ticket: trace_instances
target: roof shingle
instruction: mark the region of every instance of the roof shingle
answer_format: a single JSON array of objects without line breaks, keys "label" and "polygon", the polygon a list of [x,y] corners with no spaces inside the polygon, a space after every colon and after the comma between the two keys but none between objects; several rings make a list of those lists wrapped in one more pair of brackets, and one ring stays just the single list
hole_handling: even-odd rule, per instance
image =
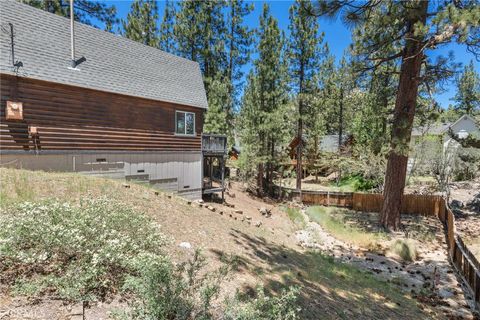
[{"label": "roof shingle", "polygon": [[[15,59],[24,62],[17,75],[43,80],[128,95],[203,108],[207,108],[207,101],[200,68],[197,63],[101,30],[75,21],[75,37],[76,59],[85,56],[87,60],[78,66],[76,70],[70,68],[70,20],[14,1],[2,1],[0,12],[0,21],[4,30],[10,22],[14,25],[15,43]],[[0,72],[14,74],[12,65],[10,35],[1,31],[0,58]]]}]

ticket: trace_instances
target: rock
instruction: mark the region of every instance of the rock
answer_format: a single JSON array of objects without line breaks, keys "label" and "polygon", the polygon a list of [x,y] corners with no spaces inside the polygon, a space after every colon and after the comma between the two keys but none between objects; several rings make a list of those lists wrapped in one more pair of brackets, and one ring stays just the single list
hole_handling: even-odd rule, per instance
[{"label": "rock", "polygon": [[438,296],[442,298],[442,299],[446,299],[450,298],[454,296],[453,292],[447,289],[442,288],[438,290]]},{"label": "rock", "polygon": [[191,249],[192,247],[192,245],[188,242],[181,242],[179,245],[179,247],[186,249]]},{"label": "rock", "polygon": [[207,206],[207,209],[213,212],[217,211],[216,210],[215,208],[211,206]]},{"label": "rock", "polygon": [[202,204],[204,203],[204,200],[203,199],[199,199],[198,201],[197,199],[197,203]]},{"label": "rock", "polygon": [[245,220],[252,220],[252,217],[248,216],[244,217],[247,219]]},{"label": "rock", "polygon": [[480,213],[480,193],[479,193],[475,195],[474,199],[473,199],[467,203],[467,207],[472,211],[476,213]]},{"label": "rock", "polygon": [[234,210],[234,213],[239,214],[243,214],[243,212],[244,211],[240,210],[236,209],[238,210]]},{"label": "rock", "polygon": [[271,215],[271,210],[268,209],[264,207],[261,207],[259,210],[259,212],[263,215],[261,216],[265,216],[270,217]]},{"label": "rock", "polygon": [[450,207],[453,209],[462,209],[464,207],[464,203],[462,201],[456,200],[452,200],[450,203]]},{"label": "rock", "polygon": [[130,185],[125,183],[124,183],[121,185],[125,188],[130,188]]},{"label": "rock", "polygon": [[256,227],[260,227],[262,224],[262,222],[261,221],[257,221],[255,224]]}]

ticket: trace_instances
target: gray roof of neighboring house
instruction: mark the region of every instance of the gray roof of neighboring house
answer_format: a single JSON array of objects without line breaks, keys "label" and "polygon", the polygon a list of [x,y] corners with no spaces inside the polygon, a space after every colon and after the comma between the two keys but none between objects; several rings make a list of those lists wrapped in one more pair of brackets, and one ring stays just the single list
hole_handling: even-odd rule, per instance
[{"label": "gray roof of neighboring house", "polygon": [[[320,149],[324,151],[328,151],[333,152],[338,150],[339,135],[335,134],[336,135],[324,135],[321,140],[319,144],[320,145]],[[343,144],[348,140],[349,136],[349,134],[343,134],[342,137],[342,144]]]},{"label": "gray roof of neighboring house", "polygon": [[[197,63],[95,28],[87,25],[75,22],[75,37],[76,59],[85,56],[87,60],[79,65],[76,70],[69,69],[70,63],[70,20],[14,1],[10,0],[1,2],[0,19],[2,28],[9,31],[8,22],[14,25],[15,59],[24,62],[17,75],[26,77],[144,98],[203,108],[208,106],[200,68]],[[0,73],[14,74],[11,55],[10,36],[2,30],[0,38]]]},{"label": "gray roof of neighboring house", "polygon": [[438,135],[442,134],[447,131],[449,127],[454,123],[436,123],[426,126],[416,127],[412,129],[412,135],[415,136],[420,136],[424,134]]}]

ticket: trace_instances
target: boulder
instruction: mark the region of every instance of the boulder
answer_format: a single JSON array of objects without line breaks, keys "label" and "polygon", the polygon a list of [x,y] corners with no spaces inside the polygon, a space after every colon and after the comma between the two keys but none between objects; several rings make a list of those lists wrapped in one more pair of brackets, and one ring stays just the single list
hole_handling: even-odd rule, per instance
[{"label": "boulder", "polygon": [[179,248],[180,247],[184,249],[191,249],[192,247],[192,245],[188,242],[182,242],[179,244]]},{"label": "boulder", "polygon": [[458,200],[452,200],[450,203],[450,207],[453,209],[462,209],[464,206],[463,202]]}]

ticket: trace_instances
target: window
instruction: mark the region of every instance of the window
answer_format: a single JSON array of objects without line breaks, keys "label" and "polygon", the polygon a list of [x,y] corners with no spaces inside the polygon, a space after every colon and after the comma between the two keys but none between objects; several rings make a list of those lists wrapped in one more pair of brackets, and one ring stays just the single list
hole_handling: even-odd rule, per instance
[{"label": "window", "polygon": [[188,135],[194,135],[195,133],[195,114],[191,112],[176,111],[176,118],[175,123],[176,121],[175,133],[177,134]]}]

